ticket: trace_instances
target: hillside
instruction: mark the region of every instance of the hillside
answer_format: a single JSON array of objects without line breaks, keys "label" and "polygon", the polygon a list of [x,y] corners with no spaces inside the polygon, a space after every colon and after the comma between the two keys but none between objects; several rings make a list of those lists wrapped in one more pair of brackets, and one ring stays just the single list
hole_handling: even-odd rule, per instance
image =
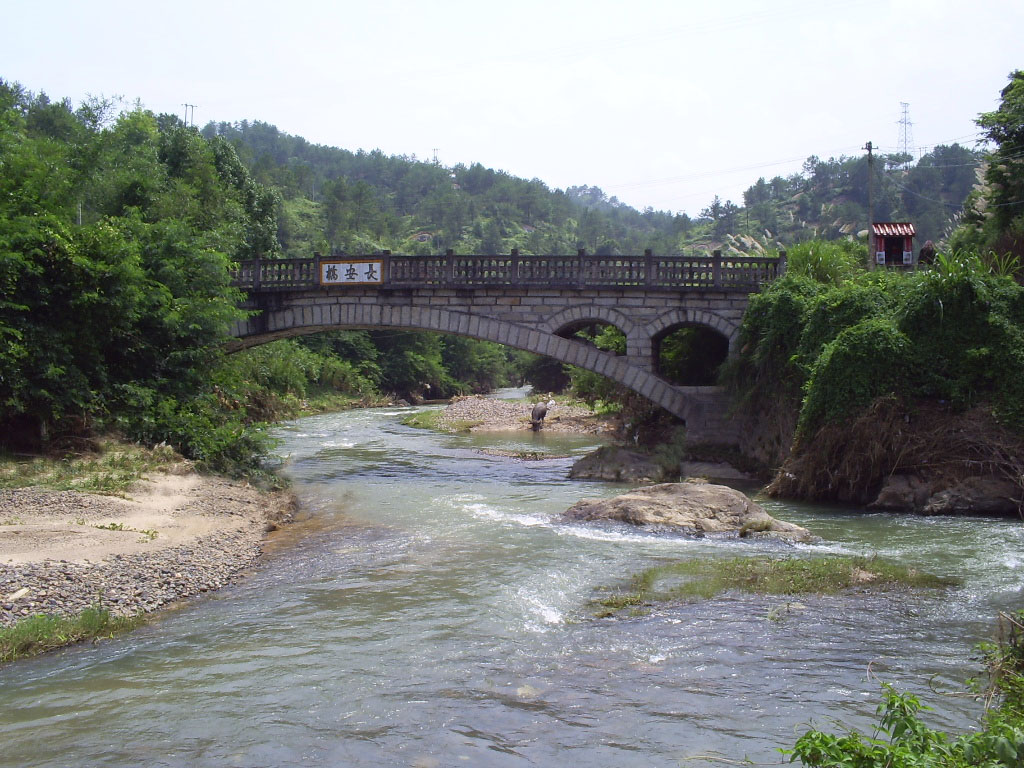
[{"label": "hillside", "polygon": [[[649,248],[656,253],[706,252],[714,249],[756,251],[814,239],[835,239],[852,237],[867,228],[868,158],[808,158],[800,174],[756,180],[743,194],[742,205],[714,198],[697,218],[648,208],[639,212],[592,186],[572,186],[565,190],[552,189],[539,179],[526,180],[476,164],[446,167],[409,156],[388,156],[379,151],[354,151],[312,144],[262,122],[210,123],[202,131],[207,138],[220,137],[230,142],[256,181],[278,192],[278,235],[284,255],[301,258],[315,251],[369,252],[382,250],[425,255],[451,249],[464,253],[501,253],[516,248],[525,253],[571,253],[582,247],[598,255],[637,253]],[[955,144],[936,148],[913,164],[904,155],[877,156],[875,164],[875,220],[910,220],[916,224],[920,241],[945,239],[974,183],[981,154]]]}]

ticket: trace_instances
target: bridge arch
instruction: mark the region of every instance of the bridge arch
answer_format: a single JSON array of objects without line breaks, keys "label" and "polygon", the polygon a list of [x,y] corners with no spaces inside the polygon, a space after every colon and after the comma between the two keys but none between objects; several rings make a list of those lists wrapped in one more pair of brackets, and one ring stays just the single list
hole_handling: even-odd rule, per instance
[{"label": "bridge arch", "polygon": [[543,326],[557,336],[574,326],[581,326],[589,322],[597,322],[610,324],[620,330],[626,338],[626,356],[642,367],[651,367],[651,343],[649,337],[643,327],[629,319],[623,312],[611,307],[591,304],[573,306],[557,313],[549,318]]},{"label": "bridge arch", "polygon": [[735,353],[735,345],[739,335],[739,323],[704,309],[684,308],[670,310],[658,316],[648,327],[649,338],[656,339],[675,328],[683,326],[700,326],[709,328],[718,332],[728,340],[730,355]]},{"label": "bridge arch", "polygon": [[690,418],[694,404],[688,396],[650,371],[633,365],[627,356],[617,356],[582,342],[557,336],[547,328],[531,327],[467,312],[415,306],[351,303],[334,303],[329,305],[265,309],[259,315],[240,322],[235,329],[235,339],[227,346],[230,352],[281,339],[340,329],[394,329],[432,331],[455,334],[494,342],[552,358],[600,374],[645,397],[685,421]]},{"label": "bridge arch", "polygon": [[571,327],[583,324],[589,321],[606,323],[616,327],[628,338],[637,334],[639,330],[637,325],[625,315],[614,308],[596,305],[583,306],[577,305],[559,312],[549,318],[544,324],[545,329],[556,335]]}]

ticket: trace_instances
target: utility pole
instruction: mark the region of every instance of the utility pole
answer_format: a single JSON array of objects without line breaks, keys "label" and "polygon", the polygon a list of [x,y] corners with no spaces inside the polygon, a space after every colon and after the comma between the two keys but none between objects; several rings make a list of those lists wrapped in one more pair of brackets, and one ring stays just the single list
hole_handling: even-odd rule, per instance
[{"label": "utility pole", "polygon": [[875,263],[875,247],[873,227],[874,219],[874,177],[873,144],[868,140],[864,148],[867,152],[868,176],[868,269],[874,269]]},{"label": "utility pole", "polygon": [[190,117],[190,111],[191,113],[191,122],[194,127],[194,110],[197,105],[185,103],[183,105],[184,109],[184,122],[186,127],[189,127]]}]

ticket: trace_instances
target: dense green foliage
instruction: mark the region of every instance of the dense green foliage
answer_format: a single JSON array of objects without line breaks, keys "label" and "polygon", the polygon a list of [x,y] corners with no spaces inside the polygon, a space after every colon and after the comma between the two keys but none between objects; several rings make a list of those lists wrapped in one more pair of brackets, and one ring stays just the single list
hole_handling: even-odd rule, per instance
[{"label": "dense green foliage", "polygon": [[[867,504],[885,477],[902,467],[985,465],[986,470],[1020,485],[1016,447],[1024,437],[1024,288],[973,254],[940,255],[933,269],[909,273],[847,269],[845,253],[812,243],[812,249],[833,266],[825,268],[816,255],[810,270],[806,260],[795,262],[790,272],[752,300],[741,330],[741,353],[726,372],[744,413],[785,412],[796,414],[781,441],[787,465],[773,485],[775,493]],[[958,431],[957,442],[942,436],[942,424],[970,411],[971,434]]]},{"label": "dense green foliage", "polygon": [[977,121],[986,136],[995,146],[985,165],[984,184],[972,193],[965,206],[963,225],[956,233],[952,243],[955,248],[969,248],[980,253],[992,252],[998,256],[1008,254],[1018,259],[1017,268],[1024,260],[1024,70],[1018,70],[1010,74],[1010,83],[1001,91],[1001,104],[996,111],[982,114]]},{"label": "dense green foliage", "polygon": [[[640,253],[645,249],[664,254],[714,249],[760,253],[768,241],[791,244],[811,239],[851,238],[867,228],[867,158],[808,159],[801,173],[759,181],[743,193],[743,206],[716,198],[696,217],[648,209],[639,212],[592,186],[572,186],[565,190],[549,189],[541,180],[525,180],[475,164],[446,167],[407,157],[313,145],[263,122],[210,123],[202,134],[230,141],[257,181],[280,192],[278,238],[287,256],[306,257],[311,251],[360,253],[388,249],[399,253],[432,254],[451,248],[460,253],[502,253],[515,248],[524,253],[566,254],[581,248],[600,255]],[[949,230],[975,180],[980,154],[955,145],[937,147],[914,163],[904,156],[882,156],[875,165],[876,220],[915,220],[921,240],[942,238]]]},{"label": "dense green foliage", "polygon": [[226,141],[208,141],[176,121],[136,109],[113,118],[110,105],[98,102],[77,109],[0,82],[0,340],[0,423],[9,439],[32,443],[54,434],[82,431],[102,423],[150,443],[166,440],[213,468],[229,469],[264,450],[262,437],[217,407],[207,373],[217,359],[229,322],[238,316],[236,293],[229,287],[228,266],[236,259],[274,255],[274,196],[253,182]]},{"label": "dense green foliage", "polygon": [[954,737],[929,727],[920,714],[929,710],[914,694],[897,692],[890,684],[883,684],[883,700],[877,710],[878,721],[871,736],[852,730],[841,736],[816,730],[809,731],[799,738],[792,750],[782,750],[792,761],[816,768],[970,768],[981,766],[988,768],[1016,768],[1024,763],[1024,626],[1024,613],[1001,616],[1001,636],[997,642],[982,646],[990,682],[987,699],[998,698],[998,705],[986,712],[981,730]]},{"label": "dense green foliage", "polygon": [[312,251],[360,253],[383,249],[423,255],[453,249],[463,253],[502,253],[518,247],[524,253],[574,253],[579,247],[598,254],[637,253],[648,247],[665,254],[679,248],[679,236],[694,224],[687,216],[649,210],[639,212],[593,187],[571,187],[567,190],[552,190],[539,179],[525,180],[475,164],[447,168],[410,157],[385,155],[378,150],[356,152],[313,144],[262,122],[208,124],[202,131],[208,137],[221,137],[231,142],[259,182],[281,191],[279,239],[287,255],[306,258]]},{"label": "dense green foliage", "polygon": [[796,267],[752,301],[741,332],[745,352],[732,375],[745,379],[750,389],[772,382],[791,394],[802,392],[799,439],[824,426],[855,415],[880,396],[888,394],[945,401],[960,410],[988,401],[998,421],[1013,429],[1024,429],[1024,415],[1020,407],[1024,377],[1024,290],[1011,279],[994,273],[976,256],[961,254],[954,256],[941,255],[933,270],[910,273],[826,271],[847,274],[847,279],[818,282]]},{"label": "dense green foliage", "polygon": [[[704,212],[725,226],[724,232],[754,234],[768,231],[776,239],[787,245],[808,240],[846,239],[867,229],[869,164],[866,156],[832,158],[826,161],[812,156],[804,163],[803,172],[784,178],[760,179],[743,193],[745,208],[733,210],[730,223],[728,204],[717,209],[714,204]],[[920,241],[945,239],[953,228],[956,217],[975,182],[975,170],[980,164],[980,153],[954,145],[937,147],[914,163],[911,158],[901,155],[884,155],[876,158],[873,167],[874,221],[913,221]]]},{"label": "dense green foliage", "polygon": [[[486,342],[410,333],[340,332],[225,356],[221,349],[241,295],[229,286],[229,267],[241,259],[280,256],[278,215],[283,209],[278,193],[256,182],[225,138],[205,138],[176,119],[136,109],[116,114],[113,105],[96,101],[77,109],[0,81],[0,434],[8,446],[38,448],[62,437],[110,428],[151,445],[165,440],[205,468],[232,473],[251,470],[269,446],[258,422],[277,417],[311,395],[340,390],[358,400],[389,391],[405,397],[444,397],[518,381],[525,359]],[[352,208],[359,196],[341,198],[339,179],[333,192],[349,221],[338,232],[371,221]]]}]

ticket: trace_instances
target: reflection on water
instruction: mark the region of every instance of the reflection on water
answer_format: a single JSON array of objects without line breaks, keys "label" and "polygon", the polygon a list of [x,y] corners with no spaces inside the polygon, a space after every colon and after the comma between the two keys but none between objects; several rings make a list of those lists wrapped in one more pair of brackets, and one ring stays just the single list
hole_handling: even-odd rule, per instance
[{"label": "reflection on water", "polygon": [[[815,545],[680,538],[619,527],[566,524],[559,514],[581,497],[610,495],[621,488],[566,480],[572,459],[595,446],[594,437],[525,432],[511,436],[441,435],[401,426],[403,408],[316,416],[280,427],[282,456],[304,510],[298,522],[275,535],[263,564],[246,580],[121,639],[0,669],[0,765],[193,766],[386,766],[512,765],[669,766],[701,753],[778,763],[776,747],[789,745],[808,723],[867,725],[877,702],[878,678],[913,689],[938,708],[930,722],[941,727],[965,727],[979,714],[970,699],[935,696],[928,686],[958,690],[969,673],[973,644],[985,635],[996,610],[1020,601],[1022,531],[1014,521],[931,519],[765,502],[772,513],[807,526],[824,539]],[[798,605],[783,599],[730,595],[700,603],[660,607],[648,615],[595,620],[585,611],[588,599],[649,565],[676,559],[820,552],[876,553],[961,579],[963,585],[944,593],[801,597]],[[522,461],[482,453],[482,448],[537,451],[569,457]]]}]

